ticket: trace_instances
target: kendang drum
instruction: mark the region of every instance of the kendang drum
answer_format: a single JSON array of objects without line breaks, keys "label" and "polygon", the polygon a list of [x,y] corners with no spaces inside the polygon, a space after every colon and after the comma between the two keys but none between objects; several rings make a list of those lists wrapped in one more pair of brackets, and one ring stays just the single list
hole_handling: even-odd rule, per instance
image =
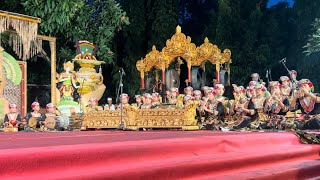
[{"label": "kendang drum", "polygon": [[46,118],[45,123],[46,121],[46,128],[53,130],[53,129],[60,130],[64,129],[65,128],[69,128],[71,125],[72,127],[73,121],[69,121],[71,120],[67,117],[57,116],[55,117],[50,117]]},{"label": "kendang drum", "polygon": [[59,121],[58,123],[54,117],[47,117],[45,120],[45,127],[49,129],[56,129],[58,127],[59,123]]},{"label": "kendang drum", "polygon": [[35,129],[37,125],[38,122],[36,118],[32,117],[31,117],[28,122],[29,127]]}]

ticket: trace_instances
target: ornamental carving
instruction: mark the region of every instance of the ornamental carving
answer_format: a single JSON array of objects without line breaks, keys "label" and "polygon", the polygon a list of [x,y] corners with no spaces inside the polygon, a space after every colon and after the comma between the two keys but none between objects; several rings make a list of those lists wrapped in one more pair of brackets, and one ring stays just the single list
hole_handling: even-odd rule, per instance
[{"label": "ornamental carving", "polygon": [[141,76],[144,76],[144,73],[150,71],[154,67],[157,69],[165,70],[175,59],[175,58],[180,57],[184,59],[187,63],[188,68],[191,68],[191,66],[201,66],[205,62],[209,62],[218,66],[221,64],[227,63],[230,64],[231,62],[231,52],[228,48],[222,51],[218,48],[218,46],[213,44],[209,42],[208,38],[204,38],[204,43],[198,47],[192,42],[190,37],[181,32],[181,27],[177,26],[175,34],[171,38],[166,41],[166,45],[160,53],[153,45],[151,52],[147,54],[145,58],[137,61],[136,66],[138,70],[141,74]]},{"label": "ornamental carving", "polygon": [[[123,118],[124,127],[127,129],[131,129],[136,130],[140,128],[178,128],[186,130],[195,130],[199,129],[199,125],[198,127],[196,118],[195,120],[197,103],[196,102],[192,102],[188,104],[183,108],[171,109],[158,108],[160,109],[138,109],[134,106],[128,106],[124,107],[122,120]],[[84,115],[83,128],[81,129],[92,128],[118,128],[120,123],[121,113],[119,110],[113,111],[106,110],[108,111],[93,111],[89,112]]]}]

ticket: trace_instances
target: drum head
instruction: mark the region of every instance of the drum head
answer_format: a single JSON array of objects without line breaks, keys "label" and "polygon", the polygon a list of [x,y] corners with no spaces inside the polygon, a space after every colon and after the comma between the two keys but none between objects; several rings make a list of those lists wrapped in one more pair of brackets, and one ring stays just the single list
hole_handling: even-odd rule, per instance
[{"label": "drum head", "polygon": [[29,127],[32,128],[36,128],[37,124],[37,122],[38,122],[36,118],[32,117],[31,117],[28,122]]},{"label": "drum head", "polygon": [[56,123],[56,121],[54,117],[47,117],[45,120],[45,124],[46,122],[45,126],[49,129],[55,129]]}]

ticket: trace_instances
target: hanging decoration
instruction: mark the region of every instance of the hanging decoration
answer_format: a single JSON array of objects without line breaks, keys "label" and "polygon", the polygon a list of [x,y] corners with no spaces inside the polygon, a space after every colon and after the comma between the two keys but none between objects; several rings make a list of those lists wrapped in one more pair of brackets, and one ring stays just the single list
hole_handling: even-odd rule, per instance
[{"label": "hanging decoration", "polygon": [[28,16],[4,11],[0,11],[0,34],[8,30],[13,29],[17,32],[17,35],[14,35],[10,37],[10,45],[14,48],[12,49],[16,52],[20,59],[24,60],[28,59],[34,55],[39,51],[39,47],[42,43],[35,40],[37,39],[38,23],[40,23],[40,19]]}]

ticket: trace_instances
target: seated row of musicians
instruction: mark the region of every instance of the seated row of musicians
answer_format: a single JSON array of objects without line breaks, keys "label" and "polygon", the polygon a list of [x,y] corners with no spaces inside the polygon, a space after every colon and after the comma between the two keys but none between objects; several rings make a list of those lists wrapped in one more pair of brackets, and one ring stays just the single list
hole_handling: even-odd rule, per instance
[{"label": "seated row of musicians", "polygon": [[46,105],[46,109],[47,113],[46,114],[42,114],[38,111],[40,111],[40,104],[37,102],[33,102],[31,105],[32,111],[30,112],[23,118],[21,116],[17,111],[17,105],[15,104],[10,104],[9,107],[10,111],[9,113],[5,115],[4,122],[4,126],[7,127],[10,125],[14,126],[19,128],[19,130],[23,130],[26,126],[31,118],[35,118],[37,121],[37,127],[41,127],[39,126],[45,125],[45,119],[48,117],[56,117],[57,115],[55,106],[51,103],[50,103]]},{"label": "seated row of musicians", "polygon": [[[220,98],[214,98],[214,94],[220,93],[216,91],[209,91],[203,100],[199,102],[198,113],[206,118],[204,125],[207,127],[218,129],[224,128],[235,129],[245,128],[258,129],[262,129],[274,127],[285,130],[288,125],[294,125],[289,128],[300,129],[320,129],[320,98],[319,94],[310,92],[313,85],[311,81],[307,79],[303,79],[298,82],[299,90],[294,91],[292,97],[287,96],[282,94],[281,89],[281,85],[277,80],[269,83],[270,94],[262,83],[252,83],[246,90],[243,86],[235,87],[234,88],[235,101],[231,104],[222,104],[226,101],[217,100]],[[299,110],[303,113],[299,118],[292,120],[285,118],[287,112]]]}]

